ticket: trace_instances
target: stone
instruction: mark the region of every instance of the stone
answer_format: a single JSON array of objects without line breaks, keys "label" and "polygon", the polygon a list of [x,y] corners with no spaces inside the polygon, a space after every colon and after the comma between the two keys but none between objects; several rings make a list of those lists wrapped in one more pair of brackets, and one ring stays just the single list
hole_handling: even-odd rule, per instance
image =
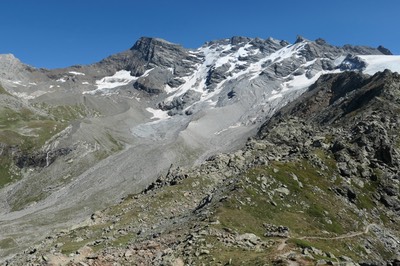
[{"label": "stone", "polygon": [[259,237],[252,233],[247,233],[240,235],[236,237],[236,240],[239,241],[247,241],[253,244],[257,244],[260,240],[260,238]]},{"label": "stone", "polygon": [[182,258],[179,258],[175,259],[175,260],[172,264],[172,266],[184,266],[185,264]]},{"label": "stone", "polygon": [[353,260],[351,258],[344,255],[340,255],[342,256],[339,256],[339,258],[341,261],[348,262],[352,262]]},{"label": "stone", "polygon": [[134,255],[132,254],[134,254],[132,250],[128,250],[124,253],[124,257],[128,258],[132,256]]},{"label": "stone", "polygon": [[290,193],[289,189],[282,187],[275,189],[275,191],[281,194],[287,195],[286,196],[290,194]]},{"label": "stone", "polygon": [[200,255],[207,255],[211,252],[208,250],[207,250],[204,249],[200,251]]},{"label": "stone", "polygon": [[329,252],[327,252],[326,255],[327,257],[332,259],[336,259],[336,257],[333,253]]},{"label": "stone", "polygon": [[315,254],[316,255],[318,255],[321,256],[325,254],[320,250],[316,248],[312,247],[311,248],[311,252]]}]

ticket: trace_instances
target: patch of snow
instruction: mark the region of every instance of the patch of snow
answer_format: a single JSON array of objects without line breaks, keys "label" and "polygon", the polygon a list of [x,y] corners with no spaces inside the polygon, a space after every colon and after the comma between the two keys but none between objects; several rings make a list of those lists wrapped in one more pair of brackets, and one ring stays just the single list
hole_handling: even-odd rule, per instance
[{"label": "patch of snow", "polygon": [[23,82],[21,81],[12,81],[13,84],[19,85],[25,87],[26,87],[26,85],[21,83]]},{"label": "patch of snow", "polygon": [[61,78],[55,81],[59,82],[64,83],[66,82],[66,81],[65,77]]},{"label": "patch of snow", "polygon": [[20,98],[28,100],[33,99],[36,97],[26,94],[28,93],[22,92],[13,92],[13,96],[14,95],[19,98]]},{"label": "patch of snow", "polygon": [[107,89],[113,88],[126,85],[130,82],[136,79],[135,77],[131,76],[130,72],[125,70],[121,70],[121,71],[116,72],[113,76],[105,77],[100,80],[95,81],[98,88],[97,87],[98,90]]},{"label": "patch of snow", "polygon": [[49,87],[50,89],[54,87],[54,85],[50,85]]},{"label": "patch of snow", "polygon": [[167,94],[169,94],[177,90],[177,88],[173,88],[171,87],[167,84],[166,83],[164,90]]},{"label": "patch of snow", "polygon": [[347,57],[343,55],[341,56],[340,56],[334,60],[334,65],[337,66],[338,66],[343,63],[343,62],[346,58]]},{"label": "patch of snow", "polygon": [[29,85],[38,85],[34,82],[29,82]]},{"label": "patch of snow", "polygon": [[13,96],[14,94],[16,97],[28,100],[34,99],[38,97],[47,93],[48,92],[37,90],[39,91],[32,92],[34,93],[29,94],[25,92],[13,92]]},{"label": "patch of snow", "polygon": [[[131,82],[136,80],[140,77],[137,77],[131,76],[130,71],[123,70],[119,70],[121,71],[118,71],[112,76],[105,77],[100,80],[97,80],[96,83],[97,89],[90,91],[84,91],[83,94],[91,94],[93,95],[97,93],[108,94],[110,94],[110,89],[112,89],[118,87],[127,85]],[[149,74],[152,69],[145,71],[145,73],[141,76],[146,76]]]},{"label": "patch of snow", "polygon": [[230,129],[238,128],[239,127],[243,125],[239,122],[235,124],[230,126],[227,128],[221,130],[214,133],[214,135],[219,135],[224,132],[229,130]]},{"label": "patch of snow", "polygon": [[91,83],[87,82],[82,82],[82,85],[89,85]]},{"label": "patch of snow", "polygon": [[71,71],[68,73],[75,75],[80,75],[85,76],[85,74],[80,72],[72,71]]},{"label": "patch of snow", "polygon": [[150,112],[153,116],[151,118],[152,120],[156,119],[159,120],[163,120],[168,118],[171,116],[168,116],[167,111],[163,111],[159,109],[154,109],[149,107],[145,109],[147,110],[146,111]]},{"label": "patch of snow", "polygon": [[281,93],[277,93],[279,94],[275,94],[268,98],[267,101],[271,101],[276,99],[284,97],[283,96],[283,94]]},{"label": "patch of snow", "polygon": [[362,72],[371,75],[375,74],[376,72],[383,71],[386,69],[392,70],[391,71],[400,73],[400,56],[396,55],[359,55],[358,57],[365,61],[367,65],[366,69]]},{"label": "patch of snow", "polygon": [[305,74],[293,77],[291,80],[285,82],[281,84],[282,89],[281,92],[285,93],[289,91],[291,91],[308,88],[310,86],[317,81],[320,76],[324,74],[335,73],[337,73],[342,72],[338,69],[335,70],[327,71],[322,70],[315,74],[312,78],[308,78]]},{"label": "patch of snow", "polygon": [[[154,68],[152,68],[150,69],[145,71],[143,75],[141,76],[140,77],[147,77],[149,74]],[[136,78],[135,79],[139,78],[138,77]]]}]

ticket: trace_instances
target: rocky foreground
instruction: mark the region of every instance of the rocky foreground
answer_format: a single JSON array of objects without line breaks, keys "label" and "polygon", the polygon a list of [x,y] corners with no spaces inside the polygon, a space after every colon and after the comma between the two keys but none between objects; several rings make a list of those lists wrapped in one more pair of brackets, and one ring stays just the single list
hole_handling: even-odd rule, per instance
[{"label": "rocky foreground", "polygon": [[200,166],[188,169],[171,166],[166,176],[161,176],[141,193],[127,196],[116,205],[94,213],[85,222],[67,230],[58,231],[48,235],[44,241],[9,260],[5,265],[269,265],[400,265],[400,203],[399,152],[400,74],[384,71],[371,76],[352,72],[324,75],[299,98],[287,105],[261,126],[257,136],[250,138],[242,149],[235,152],[213,156]]}]

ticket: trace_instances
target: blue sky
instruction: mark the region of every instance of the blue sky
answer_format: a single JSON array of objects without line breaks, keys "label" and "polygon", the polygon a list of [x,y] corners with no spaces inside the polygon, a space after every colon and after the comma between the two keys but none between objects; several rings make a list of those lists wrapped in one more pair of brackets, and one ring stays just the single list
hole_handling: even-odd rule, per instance
[{"label": "blue sky", "polygon": [[294,42],[297,33],[311,40],[321,37],[333,45],[353,44],[374,46],[383,45],[396,54],[400,54],[400,21],[398,13],[400,9],[400,0],[338,0],[334,1],[318,0],[288,0],[284,1],[252,0],[204,0],[198,1],[168,0],[139,1],[117,0],[110,1],[102,0],[2,0],[0,6],[1,13],[0,34],[0,53],[12,53],[22,61],[36,67],[56,68],[79,64],[88,64],[96,62],[107,56],[130,48],[140,36],[160,37],[172,42],[181,44],[185,47],[194,48],[201,46],[206,41],[225,38],[237,35],[264,38],[271,37]]}]

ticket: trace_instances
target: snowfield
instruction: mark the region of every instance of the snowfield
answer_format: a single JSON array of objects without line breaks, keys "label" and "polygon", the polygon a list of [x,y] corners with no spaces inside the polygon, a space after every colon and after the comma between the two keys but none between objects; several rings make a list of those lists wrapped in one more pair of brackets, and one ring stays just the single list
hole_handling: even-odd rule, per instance
[{"label": "snowfield", "polygon": [[391,70],[392,72],[396,72],[400,73],[400,56],[396,55],[359,55],[358,57],[365,61],[367,65],[366,69],[362,72],[367,74],[372,75],[379,71],[383,71],[387,69]]}]

